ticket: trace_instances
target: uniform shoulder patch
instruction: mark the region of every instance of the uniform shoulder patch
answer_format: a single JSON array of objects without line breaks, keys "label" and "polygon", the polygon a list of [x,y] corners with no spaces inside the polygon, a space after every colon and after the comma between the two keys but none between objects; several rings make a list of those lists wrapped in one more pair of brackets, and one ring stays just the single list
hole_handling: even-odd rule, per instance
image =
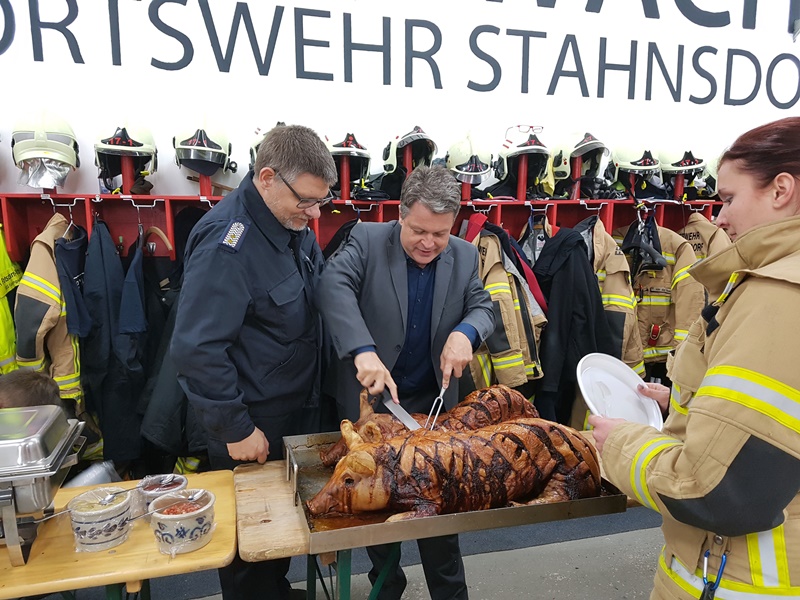
[{"label": "uniform shoulder patch", "polygon": [[239,220],[235,220],[230,223],[228,228],[219,241],[218,245],[222,249],[234,253],[238,251],[245,236],[249,228],[249,223]]}]

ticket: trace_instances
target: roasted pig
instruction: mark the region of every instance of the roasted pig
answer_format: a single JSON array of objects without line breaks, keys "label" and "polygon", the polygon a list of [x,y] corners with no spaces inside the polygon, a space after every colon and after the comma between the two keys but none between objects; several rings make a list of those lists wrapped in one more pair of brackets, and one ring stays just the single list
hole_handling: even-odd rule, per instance
[{"label": "roasted pig", "polygon": [[[504,385],[496,385],[491,387],[474,391],[452,409],[439,415],[434,426],[435,431],[457,431],[472,430],[521,417],[539,417],[534,405],[518,392]],[[360,419],[352,426],[367,441],[377,441],[372,434],[376,426],[379,431],[381,440],[408,433],[407,428],[395,417],[389,413],[375,413],[366,390],[360,396]],[[335,444],[319,454],[324,466],[333,466],[348,452],[344,437]],[[420,425],[424,427],[428,415],[416,413],[411,415]]]},{"label": "roasted pig", "polygon": [[[597,496],[600,492],[600,472],[595,449],[576,431],[568,427],[537,418],[521,418],[471,431],[450,432],[417,430],[381,441],[365,441],[349,421],[342,421],[342,433],[349,451],[336,467],[330,481],[306,504],[312,516],[335,513],[347,514],[386,510],[396,513],[389,520],[500,507],[533,500],[546,489],[554,500]],[[380,435],[374,428],[371,434]]]}]

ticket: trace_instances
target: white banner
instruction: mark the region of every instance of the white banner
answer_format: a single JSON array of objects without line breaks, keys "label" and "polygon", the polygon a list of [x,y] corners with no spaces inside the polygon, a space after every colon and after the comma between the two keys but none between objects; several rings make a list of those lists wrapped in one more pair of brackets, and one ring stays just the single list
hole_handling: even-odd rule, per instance
[{"label": "white banner", "polygon": [[541,141],[552,147],[589,131],[610,145],[687,149],[712,157],[746,129],[771,120],[800,113],[800,61],[789,23],[800,16],[800,0],[489,0],[429,1],[299,0],[295,3],[217,0],[0,0],[0,71],[4,80],[0,134],[0,192],[32,192],[18,185],[9,142],[15,124],[45,108],[67,119],[79,139],[82,166],[67,182],[66,192],[90,193],[97,189],[93,144],[127,122],[151,129],[159,150],[159,172],[151,178],[155,193],[192,194],[198,189],[175,164],[172,137],[188,137],[199,127],[227,134],[240,173],[213,179],[233,186],[248,168],[250,145],[277,121],[306,124],[336,143],[351,132],[372,153],[372,172],[382,171],[382,150],[389,140],[419,124],[438,144],[439,156],[470,131],[496,154],[511,124],[542,125]]}]

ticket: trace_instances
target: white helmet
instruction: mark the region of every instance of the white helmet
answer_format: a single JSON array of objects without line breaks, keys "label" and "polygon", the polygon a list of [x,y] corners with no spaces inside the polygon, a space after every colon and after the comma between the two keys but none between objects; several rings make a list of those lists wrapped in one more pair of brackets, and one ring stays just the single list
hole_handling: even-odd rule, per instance
[{"label": "white helmet", "polygon": [[490,176],[492,167],[492,154],[474,144],[470,134],[467,137],[451,145],[445,158],[446,167],[453,173],[456,179],[464,183],[475,184],[483,182]]},{"label": "white helmet", "polygon": [[224,136],[217,132],[210,134],[204,129],[198,129],[191,134],[173,138],[173,145],[175,149],[176,163],[180,166],[184,166],[202,175],[211,176],[222,167],[223,173],[237,171],[237,163],[230,160],[231,145]]},{"label": "white helmet", "polygon": [[78,142],[70,125],[58,117],[43,112],[38,118],[24,120],[16,124],[13,130],[11,143],[13,160],[17,166],[22,167],[22,162],[34,159],[51,159],[75,168],[80,166]]},{"label": "white helmet", "polygon": [[719,158],[716,154],[713,159],[706,162],[703,172],[695,178],[694,182],[695,186],[698,190],[698,197],[703,198],[712,198],[717,196],[718,178],[718,170]]},{"label": "white helmet", "polygon": [[350,174],[350,182],[368,179],[370,171],[370,154],[365,147],[358,143],[355,137],[352,133],[347,133],[343,141],[336,143],[332,143],[326,136],[326,144],[337,166],[337,170],[341,175],[341,169],[342,157],[349,156]]},{"label": "white helmet", "polygon": [[109,180],[121,174],[121,156],[133,156],[134,169],[137,173],[147,170],[152,173],[157,172],[157,149],[149,129],[123,126],[117,128],[114,135],[102,139],[94,145],[95,155],[95,164],[100,168],[100,179]]},{"label": "white helmet", "polygon": [[642,177],[648,178],[654,175],[660,176],[660,164],[658,159],[654,157],[650,150],[635,150],[624,148],[615,148],[612,153],[612,161],[608,168],[613,182],[619,180],[620,172],[627,173],[633,173]]},{"label": "white helmet", "polygon": [[527,126],[517,125],[506,129],[506,138],[502,148],[499,152],[499,157],[495,165],[496,178],[502,181],[512,175],[516,176],[519,156],[523,154],[529,155],[528,162],[528,180],[532,182],[543,179],[546,174],[550,155],[550,151],[538,138],[536,134],[542,131],[542,126]]},{"label": "white helmet", "polygon": [[[610,151],[606,145],[587,131],[576,144],[566,144],[560,147],[554,152],[552,165],[554,178],[560,180],[572,179],[576,180],[581,177],[599,178],[603,176],[606,169]],[[582,157],[582,166],[580,174],[571,172],[572,166],[572,160],[576,157]]]},{"label": "white helmet", "polygon": [[412,150],[412,168],[421,165],[430,166],[437,151],[437,145],[419,126],[415,126],[411,131],[401,136],[397,136],[387,144],[383,151],[384,171],[388,175],[396,170],[398,163],[402,164],[403,158],[403,150],[407,145],[411,144]]},{"label": "white helmet", "polygon": [[706,161],[702,158],[696,158],[691,150],[680,152],[681,151],[667,150],[659,153],[659,160],[662,171],[665,177],[681,174],[688,175],[696,175],[702,172],[706,167]]}]

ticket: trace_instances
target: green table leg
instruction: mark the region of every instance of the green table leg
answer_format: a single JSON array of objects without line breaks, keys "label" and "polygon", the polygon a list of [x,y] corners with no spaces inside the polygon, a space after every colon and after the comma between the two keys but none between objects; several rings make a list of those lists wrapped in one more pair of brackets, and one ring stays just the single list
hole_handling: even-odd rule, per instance
[{"label": "green table leg", "polygon": [[368,600],[376,600],[380,591],[381,591],[383,584],[388,576],[389,572],[395,570],[399,561],[401,545],[400,541],[392,544],[392,546],[386,561],[373,586]]},{"label": "green table leg", "polygon": [[316,563],[317,559],[316,555],[309,554],[307,557],[307,589],[306,600],[316,600],[316,582],[317,578],[316,569]]},{"label": "green table leg", "polygon": [[351,600],[351,549],[337,551],[337,594],[338,600]]},{"label": "green table leg", "polygon": [[113,584],[105,586],[106,598],[108,600],[123,600],[123,591],[125,584]]}]

